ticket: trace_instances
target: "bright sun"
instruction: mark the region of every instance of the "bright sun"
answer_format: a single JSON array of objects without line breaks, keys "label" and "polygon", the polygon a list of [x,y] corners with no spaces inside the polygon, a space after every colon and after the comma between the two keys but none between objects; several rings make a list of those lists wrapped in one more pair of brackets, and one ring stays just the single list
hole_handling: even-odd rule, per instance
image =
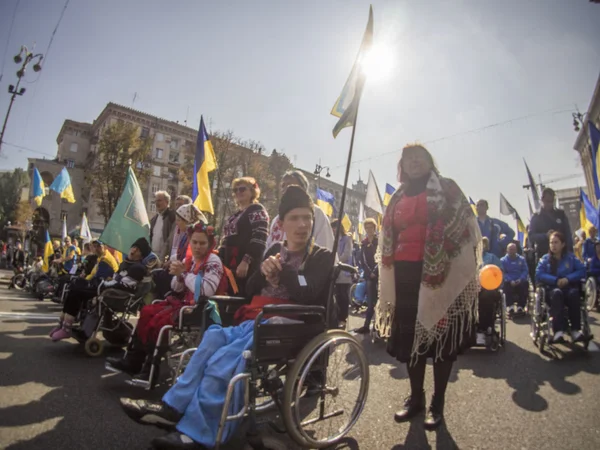
[{"label": "bright sun", "polygon": [[364,72],[370,81],[377,81],[389,77],[394,67],[395,59],[392,50],[389,46],[378,44],[371,47],[370,51],[361,58],[361,65]]}]

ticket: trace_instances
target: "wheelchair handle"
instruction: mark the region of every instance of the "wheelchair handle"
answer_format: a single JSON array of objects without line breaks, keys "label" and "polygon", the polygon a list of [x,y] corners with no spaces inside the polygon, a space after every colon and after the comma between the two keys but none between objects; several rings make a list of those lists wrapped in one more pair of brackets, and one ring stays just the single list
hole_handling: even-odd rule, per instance
[{"label": "wheelchair handle", "polygon": [[325,316],[325,309],[323,306],[301,305],[267,305],[263,307],[262,312],[264,314],[287,314],[310,313]]},{"label": "wheelchair handle", "polygon": [[353,274],[357,274],[358,272],[358,268],[347,264],[342,263],[338,263],[337,266],[338,270],[341,271]]},{"label": "wheelchair handle", "polygon": [[208,300],[211,300],[217,302],[228,302],[235,303],[243,301],[247,301],[245,297],[228,296],[222,295],[217,295],[209,297],[208,296]]}]

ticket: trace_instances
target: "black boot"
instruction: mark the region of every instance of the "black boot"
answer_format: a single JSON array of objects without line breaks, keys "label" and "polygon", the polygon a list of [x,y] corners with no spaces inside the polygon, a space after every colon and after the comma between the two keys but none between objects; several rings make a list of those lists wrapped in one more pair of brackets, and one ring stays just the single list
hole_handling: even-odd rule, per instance
[{"label": "black boot", "polygon": [[431,403],[428,412],[425,419],[424,425],[426,429],[430,430],[434,430],[439,427],[443,420],[444,398],[439,396],[433,395]]},{"label": "black boot", "polygon": [[108,370],[114,370],[132,375],[136,374],[141,370],[147,355],[143,346],[139,340],[134,336],[125,357],[121,358],[115,357],[110,357],[106,358],[106,365]]},{"label": "black boot", "polygon": [[136,400],[125,398],[120,399],[122,408],[129,417],[140,424],[154,425],[158,427],[170,430],[174,428],[184,415],[163,402],[157,403],[144,400]]},{"label": "black boot", "polygon": [[418,394],[414,395],[412,394],[408,397],[405,400],[403,409],[395,413],[394,419],[398,422],[404,422],[408,421],[414,417],[419,413],[425,408],[425,393],[426,392],[422,391]]},{"label": "black boot", "polygon": [[[149,344],[147,348],[147,356],[139,372],[133,377],[136,379],[143,380],[155,383],[158,378],[161,358],[164,352],[160,347],[156,355],[154,355],[155,345]],[[153,380],[150,379],[151,370],[154,363],[155,368],[152,376]]]}]

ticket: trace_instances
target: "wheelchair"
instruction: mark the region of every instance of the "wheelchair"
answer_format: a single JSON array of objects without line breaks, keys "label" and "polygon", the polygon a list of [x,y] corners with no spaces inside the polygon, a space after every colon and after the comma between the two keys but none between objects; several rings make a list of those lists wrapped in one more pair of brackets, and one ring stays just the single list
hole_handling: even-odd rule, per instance
[{"label": "wheelchair", "polygon": [[[557,344],[553,342],[552,318],[550,315],[550,307],[546,301],[546,287],[538,284],[536,287],[535,296],[529,308],[531,319],[531,327],[530,336],[537,347],[543,354],[547,346],[550,350]],[[587,291],[587,280],[581,280],[580,298],[581,332],[584,334],[583,347],[587,351],[590,342],[593,338],[589,324]],[[567,332],[571,332],[568,327]]]},{"label": "wheelchair", "polygon": [[600,312],[600,302],[598,302],[598,290],[599,288],[597,278],[589,274],[585,282],[584,292],[586,301],[586,305],[587,311],[591,311],[595,309]]},{"label": "wheelchair", "polygon": [[[202,298],[197,305],[184,306],[179,310],[176,324],[163,326],[159,331],[156,345],[152,357],[152,363],[148,380],[134,378],[125,382],[131,385],[149,390],[155,389],[159,379],[160,367],[164,360],[167,366],[169,375],[165,380],[169,386],[173,385],[184,370],[189,360],[198,346],[206,329],[214,323],[211,319],[211,312],[215,304],[221,319],[221,325],[225,327],[233,325],[233,318],[236,310],[241,306],[251,301],[243,297],[221,296],[214,296],[209,298]],[[152,303],[157,303],[164,300],[156,299]],[[108,364],[106,370],[112,370]],[[131,333],[132,337],[135,327]]]},{"label": "wheelchair", "polygon": [[103,282],[98,286],[98,295],[89,301],[86,307],[82,308],[78,317],[79,327],[73,329],[73,336],[79,343],[84,344],[85,352],[92,357],[100,356],[104,350],[105,342],[97,338],[100,331],[105,341],[114,346],[123,347],[127,345],[134,328],[130,321],[130,317],[136,315],[144,304],[144,298],[151,291],[152,284],[144,280],[138,287],[135,293],[130,293],[116,289],[107,289],[102,292]]},{"label": "wheelchair", "polygon": [[495,318],[493,330],[491,330],[491,334],[486,334],[486,340],[485,345],[480,345],[473,343],[472,347],[481,347],[494,352],[498,351],[500,348],[505,348],[506,338],[507,308],[506,296],[502,289],[498,289],[499,296],[496,298],[495,305]]}]

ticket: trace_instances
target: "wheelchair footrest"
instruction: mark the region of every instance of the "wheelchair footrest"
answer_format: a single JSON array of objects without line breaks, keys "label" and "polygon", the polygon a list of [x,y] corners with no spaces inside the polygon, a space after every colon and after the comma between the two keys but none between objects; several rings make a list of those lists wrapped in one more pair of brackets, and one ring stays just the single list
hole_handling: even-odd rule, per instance
[{"label": "wheelchair footrest", "polygon": [[150,389],[150,383],[148,380],[136,379],[129,379],[131,380],[126,380],[126,384],[137,387],[141,387],[146,389]]}]

